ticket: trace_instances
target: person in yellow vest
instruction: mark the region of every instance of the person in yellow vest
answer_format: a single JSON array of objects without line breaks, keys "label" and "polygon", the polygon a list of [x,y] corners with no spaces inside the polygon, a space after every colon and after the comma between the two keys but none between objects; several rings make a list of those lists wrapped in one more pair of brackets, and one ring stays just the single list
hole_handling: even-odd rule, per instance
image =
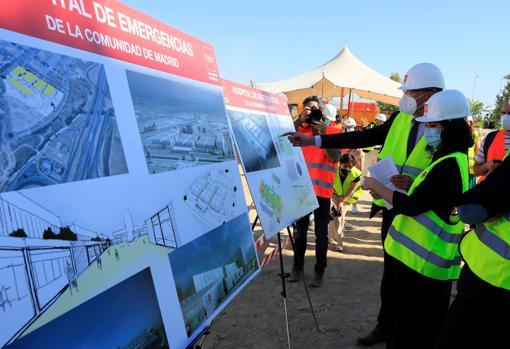
[{"label": "person in yellow vest", "polygon": [[[356,161],[355,165],[358,169],[362,169],[364,154],[361,149],[351,149],[346,151],[350,153],[355,157]],[[357,123],[355,119],[350,117],[349,117],[343,122],[345,132],[359,132]],[[358,213],[358,209],[356,204],[352,204],[352,210],[353,215]]]},{"label": "person in yellow vest", "polygon": [[476,184],[476,176],[474,172],[475,160],[476,155],[478,151],[479,147],[480,131],[475,127],[474,120],[472,116],[468,116],[467,121],[472,131],[474,140],[474,145],[470,148],[468,152],[469,166],[469,173],[470,175],[469,180],[470,184],[470,188],[473,188]]},{"label": "person in yellow vest", "polygon": [[[368,172],[368,169],[377,162],[377,157],[381,148],[381,145],[377,145],[371,147],[363,148],[364,155],[362,171],[362,178],[365,178]],[[384,124],[386,122],[387,118],[385,114],[378,114],[375,119],[374,124],[370,128]]]},{"label": "person in yellow vest", "polygon": [[342,239],[345,220],[345,205],[355,205],[362,193],[361,182],[361,171],[355,165],[356,159],[354,155],[347,153],[341,155],[338,170],[334,182],[334,190],[332,198],[332,205],[330,215],[332,219],[329,224],[328,229],[328,233],[329,243],[333,246],[336,251],[343,252],[343,246]]},{"label": "person in yellow vest", "polygon": [[478,228],[467,233],[460,242],[460,252],[465,263],[457,285],[458,292],[451,306],[436,347],[440,349],[463,348],[510,348],[508,332],[508,317],[510,313],[510,199],[510,150],[502,164],[480,184],[464,194],[458,203],[459,217],[468,224],[479,225]]},{"label": "person in yellow vest", "polygon": [[[296,146],[306,147],[314,145],[323,148],[362,148],[383,144],[378,156],[378,161],[391,156],[396,164],[400,174],[392,177],[393,184],[399,189],[407,191],[418,174],[430,165],[432,160],[431,154],[427,150],[427,143],[424,134],[425,127],[423,123],[416,122],[416,118],[423,115],[425,102],[433,95],[444,89],[445,85],[443,74],[438,67],[430,63],[420,63],[410,68],[406,74],[401,89],[405,92],[400,101],[400,112],[381,125],[359,132],[353,132],[335,135],[310,136],[302,133],[286,133],[292,143]],[[358,344],[364,346],[370,346],[380,342],[384,342],[389,335],[386,317],[387,304],[392,298],[390,290],[394,275],[392,261],[387,262],[386,251],[384,255],[383,275],[381,281],[381,305],[376,327],[368,335],[358,338]],[[382,210],[381,239],[384,240],[395,215],[394,209],[386,209],[384,201],[376,198],[373,202],[371,216],[375,215],[378,210]]]},{"label": "person in yellow vest", "polygon": [[456,203],[469,186],[468,150],[473,144],[472,133],[465,119],[470,113],[469,102],[459,90],[445,90],[432,96],[426,105],[426,111],[423,117],[417,118],[418,122],[426,123],[425,136],[429,148],[432,153],[432,163],[415,178],[407,194],[390,190],[373,178],[366,178],[363,185],[365,189],[372,190],[393,206],[396,214],[384,243],[385,250],[396,262],[396,278],[392,288],[393,298],[390,311],[392,321],[391,336],[387,343],[387,348],[432,348],[437,340],[443,322],[447,315],[451,293],[452,281],[457,279],[460,273],[460,258],[458,250],[458,244],[464,231],[464,223],[460,221],[459,217],[452,214]]},{"label": "person in yellow vest", "polygon": [[[316,262],[314,268],[314,275],[311,283],[311,287],[321,287],[324,273],[327,266],[328,236],[328,229],[331,197],[333,193],[333,185],[337,170],[340,153],[337,149],[322,149],[313,147],[302,150],[317,199],[319,207],[313,211],[314,217],[316,242],[315,243],[315,252]],[[315,135],[339,133],[340,129],[333,127],[333,122],[326,117],[330,109],[325,107],[320,98],[316,96],[309,96],[303,102],[303,109],[299,120],[295,122],[296,129],[311,136]],[[310,213],[296,221],[295,247],[293,268],[288,280],[293,283],[302,279],[304,265],[304,258],[306,250],[308,230],[310,219]]]}]

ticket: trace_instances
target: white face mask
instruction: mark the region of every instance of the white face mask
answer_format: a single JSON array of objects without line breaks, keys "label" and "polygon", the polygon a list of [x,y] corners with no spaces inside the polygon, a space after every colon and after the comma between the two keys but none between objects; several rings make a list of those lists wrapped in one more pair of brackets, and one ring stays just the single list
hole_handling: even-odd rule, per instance
[{"label": "white face mask", "polygon": [[510,114],[506,114],[501,117],[501,124],[504,130],[510,131]]},{"label": "white face mask", "polygon": [[406,94],[404,94],[399,103],[400,109],[400,111],[406,114],[413,115],[416,111],[418,106],[417,105],[416,100],[412,97]]},{"label": "white face mask", "polygon": [[442,129],[440,128],[434,128],[426,127],[424,130],[424,135],[426,139],[428,145],[434,148],[438,148],[437,147],[441,142],[441,135]]},{"label": "white face mask", "polygon": [[345,131],[348,132],[353,132],[354,131],[354,127],[346,127]]}]

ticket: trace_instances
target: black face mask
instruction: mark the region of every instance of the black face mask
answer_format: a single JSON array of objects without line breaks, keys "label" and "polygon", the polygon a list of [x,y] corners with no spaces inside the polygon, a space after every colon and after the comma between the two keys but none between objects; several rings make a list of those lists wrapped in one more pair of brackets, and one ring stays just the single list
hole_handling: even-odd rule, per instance
[{"label": "black face mask", "polygon": [[342,175],[345,176],[347,176],[350,172],[350,170],[342,168],[341,171],[340,169]]}]

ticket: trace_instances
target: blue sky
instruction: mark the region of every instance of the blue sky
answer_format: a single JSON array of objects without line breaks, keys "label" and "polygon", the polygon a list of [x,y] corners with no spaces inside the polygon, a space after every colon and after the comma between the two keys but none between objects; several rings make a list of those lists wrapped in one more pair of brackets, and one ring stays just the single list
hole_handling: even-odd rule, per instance
[{"label": "blue sky", "polygon": [[506,82],[500,79],[510,71],[510,2],[501,0],[465,1],[430,0],[426,2],[396,0],[340,1],[263,0],[255,1],[215,1],[121,0],[127,4],[193,36],[212,44],[215,48],[222,76],[246,84],[251,78],[260,82],[277,81],[312,69],[333,57],[345,44],[361,60],[385,76],[396,70],[402,75],[414,64],[427,61],[436,64],[443,70],[448,88],[460,89],[470,98],[473,91],[474,76],[477,75],[474,98],[492,105],[500,86]]}]

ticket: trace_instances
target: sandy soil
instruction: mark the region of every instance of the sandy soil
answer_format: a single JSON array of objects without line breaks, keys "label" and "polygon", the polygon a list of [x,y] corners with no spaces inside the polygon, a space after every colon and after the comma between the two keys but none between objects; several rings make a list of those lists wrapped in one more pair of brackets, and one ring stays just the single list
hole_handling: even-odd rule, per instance
[{"label": "sandy soil", "polygon": [[[379,230],[380,218],[368,219],[368,212],[370,208],[369,195],[365,192],[358,204],[361,213],[354,215],[349,211],[346,220],[355,226],[356,230],[346,232],[345,237],[344,252],[340,253],[329,250],[328,255],[328,266],[322,287],[318,289],[310,289],[310,294],[322,333],[317,331],[306,297],[305,289],[302,283],[287,283],[287,304],[292,348],[356,348],[356,338],[369,332],[375,325],[379,307],[379,288],[382,271],[382,249]],[[213,323],[210,334],[203,344],[203,348],[287,348],[287,342],[281,281],[279,277],[279,259],[274,260],[233,300]],[[314,234],[310,230],[308,238],[308,247],[305,264],[305,276],[308,283],[313,275],[314,255]],[[289,273],[292,265],[292,251],[290,248],[284,252],[284,268]],[[275,247],[276,239],[272,239],[267,245],[263,253],[270,253]],[[255,230],[255,237],[261,236],[260,224]],[[250,213],[252,221],[256,213],[251,206]],[[371,348],[380,349],[385,345],[379,345]]]}]

